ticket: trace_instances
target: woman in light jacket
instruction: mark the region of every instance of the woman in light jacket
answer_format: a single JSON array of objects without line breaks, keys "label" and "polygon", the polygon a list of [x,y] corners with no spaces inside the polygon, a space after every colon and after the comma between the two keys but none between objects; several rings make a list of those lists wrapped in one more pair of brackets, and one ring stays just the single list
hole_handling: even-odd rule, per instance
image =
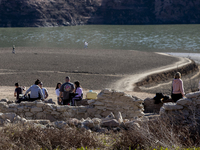
[{"label": "woman in light jacket", "polygon": [[171,96],[174,102],[175,102],[180,99],[184,97],[185,93],[184,92],[183,81],[181,79],[181,73],[179,72],[178,71],[175,75],[175,76],[172,83],[172,95]]}]

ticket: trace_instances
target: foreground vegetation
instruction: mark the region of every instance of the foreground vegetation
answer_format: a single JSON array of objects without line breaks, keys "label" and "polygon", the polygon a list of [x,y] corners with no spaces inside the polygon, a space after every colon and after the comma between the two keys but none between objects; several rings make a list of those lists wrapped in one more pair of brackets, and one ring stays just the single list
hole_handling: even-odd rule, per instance
[{"label": "foreground vegetation", "polygon": [[200,149],[195,147],[200,147],[199,126],[197,122],[191,122],[191,124],[183,126],[164,120],[157,119],[152,121],[144,122],[140,122],[139,125],[134,125],[130,128],[125,127],[119,132],[108,131],[107,133],[103,133],[91,132],[84,129],[79,129],[75,127],[71,127],[60,129],[53,128],[51,127],[47,128],[35,127],[32,125],[21,125],[23,124],[8,125],[1,130],[0,135],[0,149],[14,150],[22,149],[37,150],[41,149],[50,150],[58,149],[56,150],[73,149],[117,149],[121,150],[122,149],[126,150],[133,149]]}]

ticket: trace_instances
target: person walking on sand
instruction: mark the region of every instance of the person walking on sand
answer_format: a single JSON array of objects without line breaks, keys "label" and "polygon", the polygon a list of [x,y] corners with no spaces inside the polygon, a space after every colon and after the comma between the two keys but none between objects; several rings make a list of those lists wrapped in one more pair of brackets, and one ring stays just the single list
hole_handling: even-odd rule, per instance
[{"label": "person walking on sand", "polygon": [[15,45],[13,45],[13,49],[12,53],[15,54]]},{"label": "person walking on sand", "polygon": [[74,93],[74,84],[70,82],[70,78],[68,75],[65,79],[66,82],[65,83],[61,85],[60,89],[59,102],[62,102],[61,96],[62,97],[63,95],[63,105],[69,105],[71,99],[71,95],[70,95],[73,91]]},{"label": "person walking on sand", "polygon": [[40,84],[40,80],[37,79],[35,82],[35,84],[30,87],[26,92],[24,95],[25,96],[30,92],[31,92],[29,98],[30,101],[39,100],[41,99],[44,100],[44,96],[41,89],[38,85]]},{"label": "person walking on sand", "polygon": [[[60,83],[57,83],[55,91],[57,96],[57,101],[58,105],[62,105],[63,104],[62,100],[60,103],[59,98],[60,92],[60,88],[62,84],[63,83],[58,82]],[[62,97],[62,96],[61,95],[61,97]]]},{"label": "person walking on sand", "polygon": [[84,48],[87,48],[88,46],[88,42],[85,41],[84,44]]},{"label": "person walking on sand", "polygon": [[181,79],[181,73],[179,72],[178,71],[175,75],[175,76],[172,82],[172,95],[171,96],[174,102],[175,102],[180,99],[184,97],[185,93],[184,92],[183,81]]},{"label": "person walking on sand", "polygon": [[41,82],[38,86],[42,89],[42,93],[43,93],[45,100],[48,96],[48,92],[47,89],[43,87],[43,83]]}]

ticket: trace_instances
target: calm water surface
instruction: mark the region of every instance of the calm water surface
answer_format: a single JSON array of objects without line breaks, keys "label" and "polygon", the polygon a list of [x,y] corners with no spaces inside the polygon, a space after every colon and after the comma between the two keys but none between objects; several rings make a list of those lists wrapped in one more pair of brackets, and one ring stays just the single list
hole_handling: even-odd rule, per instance
[{"label": "calm water surface", "polygon": [[0,28],[0,47],[12,47],[13,44],[17,47],[49,47],[76,48],[83,48],[84,44],[84,41],[88,41],[90,49],[112,49],[131,50],[148,51],[171,52],[200,52],[200,25],[132,25],[126,26],[118,25],[114,26],[102,25],[87,25],[85,26],[77,26],[61,27],[39,28]]}]

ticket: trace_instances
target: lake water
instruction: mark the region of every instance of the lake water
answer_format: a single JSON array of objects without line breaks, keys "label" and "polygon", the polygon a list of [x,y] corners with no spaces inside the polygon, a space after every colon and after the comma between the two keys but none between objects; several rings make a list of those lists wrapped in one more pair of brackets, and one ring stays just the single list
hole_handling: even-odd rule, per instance
[{"label": "lake water", "polygon": [[131,50],[148,51],[171,52],[200,52],[200,25],[126,25],[128,26],[120,25],[86,25],[84,26],[55,27],[43,28],[0,28],[0,47],[12,47],[13,44],[17,47],[57,47],[74,49],[78,48],[79,49],[84,47],[84,41],[88,41],[90,49],[112,49]]}]

